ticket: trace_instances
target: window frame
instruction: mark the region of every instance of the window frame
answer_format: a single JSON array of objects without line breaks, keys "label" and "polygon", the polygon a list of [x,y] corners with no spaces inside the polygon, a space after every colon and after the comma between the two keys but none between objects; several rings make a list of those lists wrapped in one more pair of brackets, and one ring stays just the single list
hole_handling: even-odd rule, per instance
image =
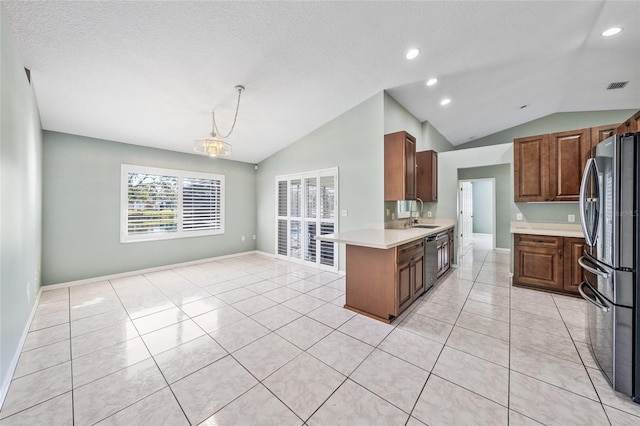
[{"label": "window frame", "polygon": [[[207,236],[220,235],[225,234],[225,209],[226,205],[225,198],[225,175],[190,171],[125,164],[121,164],[120,189],[120,243],[132,243]],[[128,234],[128,216],[129,196],[128,179],[129,173],[150,174],[178,178],[177,205],[177,232],[163,232],[139,234]],[[185,178],[216,180],[220,182],[220,229],[188,231],[183,230],[183,190]]]},{"label": "window frame", "polygon": [[[339,223],[339,167],[323,169],[275,176],[275,242],[274,253],[277,258],[305,265],[312,265],[320,269],[334,272],[338,271],[339,247],[338,243],[333,243],[333,266],[322,263],[320,242],[317,243],[317,250],[315,261],[305,260],[306,248],[304,237],[306,233],[304,227],[306,222],[315,222],[317,235],[320,235],[322,223],[332,223],[334,233],[338,233]],[[320,194],[320,182],[322,177],[332,177],[334,181],[334,217],[332,221],[321,217]],[[307,201],[304,196],[305,192],[305,178],[317,178],[317,187],[318,203],[315,207],[315,219],[308,218],[306,214]],[[291,221],[299,221],[299,239],[303,242],[300,257],[292,256],[291,237]],[[292,180],[300,180],[300,216],[291,216],[291,210],[292,201],[291,194],[291,184]],[[286,182],[286,215],[280,215],[279,208],[279,186],[280,182]],[[279,240],[279,221],[286,221],[286,254],[280,254]]]}]

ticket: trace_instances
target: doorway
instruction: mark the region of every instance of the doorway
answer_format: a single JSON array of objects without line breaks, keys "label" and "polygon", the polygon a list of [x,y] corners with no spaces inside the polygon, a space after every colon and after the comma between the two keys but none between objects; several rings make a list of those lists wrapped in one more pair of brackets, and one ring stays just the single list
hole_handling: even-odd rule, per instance
[{"label": "doorway", "polygon": [[461,248],[460,252],[462,256],[470,250],[481,250],[490,251],[496,249],[496,222],[495,199],[495,178],[486,178],[484,179],[459,180],[459,195],[458,199],[459,213],[458,219],[460,234]]}]

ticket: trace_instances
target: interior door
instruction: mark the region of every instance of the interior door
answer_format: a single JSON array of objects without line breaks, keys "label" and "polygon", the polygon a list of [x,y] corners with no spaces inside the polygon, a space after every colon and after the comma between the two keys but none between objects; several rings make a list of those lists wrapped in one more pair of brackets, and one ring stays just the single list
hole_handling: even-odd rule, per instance
[{"label": "interior door", "polygon": [[467,245],[472,243],[473,237],[473,195],[471,182],[460,182],[460,210],[461,236],[462,246]]}]

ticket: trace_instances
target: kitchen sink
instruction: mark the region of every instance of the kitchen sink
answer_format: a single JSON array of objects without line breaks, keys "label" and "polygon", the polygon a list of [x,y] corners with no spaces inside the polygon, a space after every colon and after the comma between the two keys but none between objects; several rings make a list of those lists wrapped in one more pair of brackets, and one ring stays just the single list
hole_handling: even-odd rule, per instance
[{"label": "kitchen sink", "polygon": [[414,225],[411,227],[415,228],[432,229],[434,229],[440,227],[439,225]]}]

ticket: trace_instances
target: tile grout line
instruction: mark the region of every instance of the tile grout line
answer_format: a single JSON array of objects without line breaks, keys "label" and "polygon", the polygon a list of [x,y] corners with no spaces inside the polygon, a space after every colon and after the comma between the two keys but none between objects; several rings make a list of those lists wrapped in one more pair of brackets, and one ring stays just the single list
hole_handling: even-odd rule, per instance
[{"label": "tile grout line", "polygon": [[[552,299],[555,305],[559,312],[566,330],[570,337],[571,342],[581,362],[588,379],[592,386],[597,397],[601,407],[610,425],[613,425],[605,408],[599,393],[588,371],[587,367],[584,363],[583,357],[578,349],[572,334],[571,333],[565,320],[561,313],[560,309],[555,299],[552,294]],[[584,314],[586,315],[586,311]]]},{"label": "tile grout line", "polygon": [[[124,308],[127,313],[127,316],[131,322],[142,342],[148,352],[156,367],[166,384],[168,389],[169,389],[188,423],[191,425],[191,422],[186,413],[180,402],[175,395],[173,390],[167,380],[164,374],[160,368],[155,358],[149,349],[146,343],[140,334],[138,330],[130,316],[126,308]],[[162,390],[162,388],[157,391],[143,397],[124,407],[103,419],[98,420],[102,421],[117,414],[117,413],[122,411],[137,403],[158,392]],[[118,299],[122,303],[120,297],[110,281],[109,281]],[[121,371],[131,366],[123,368],[117,371]],[[146,361],[146,360],[139,361],[139,363]]]},{"label": "tile grout line", "polygon": [[511,408],[511,385],[512,373],[511,366],[512,332],[512,291],[513,285],[512,278],[510,279],[509,296],[509,331],[508,354],[508,377],[507,410],[507,426],[509,426],[511,422],[511,414],[510,416]]},{"label": "tile grout line", "polygon": [[69,354],[70,370],[71,392],[71,407],[72,425],[75,426],[76,421],[75,418],[75,391],[74,387],[73,374],[73,362],[74,360],[72,348],[71,323],[71,293],[69,288],[67,288],[69,300],[69,321],[68,325],[69,327]]}]

